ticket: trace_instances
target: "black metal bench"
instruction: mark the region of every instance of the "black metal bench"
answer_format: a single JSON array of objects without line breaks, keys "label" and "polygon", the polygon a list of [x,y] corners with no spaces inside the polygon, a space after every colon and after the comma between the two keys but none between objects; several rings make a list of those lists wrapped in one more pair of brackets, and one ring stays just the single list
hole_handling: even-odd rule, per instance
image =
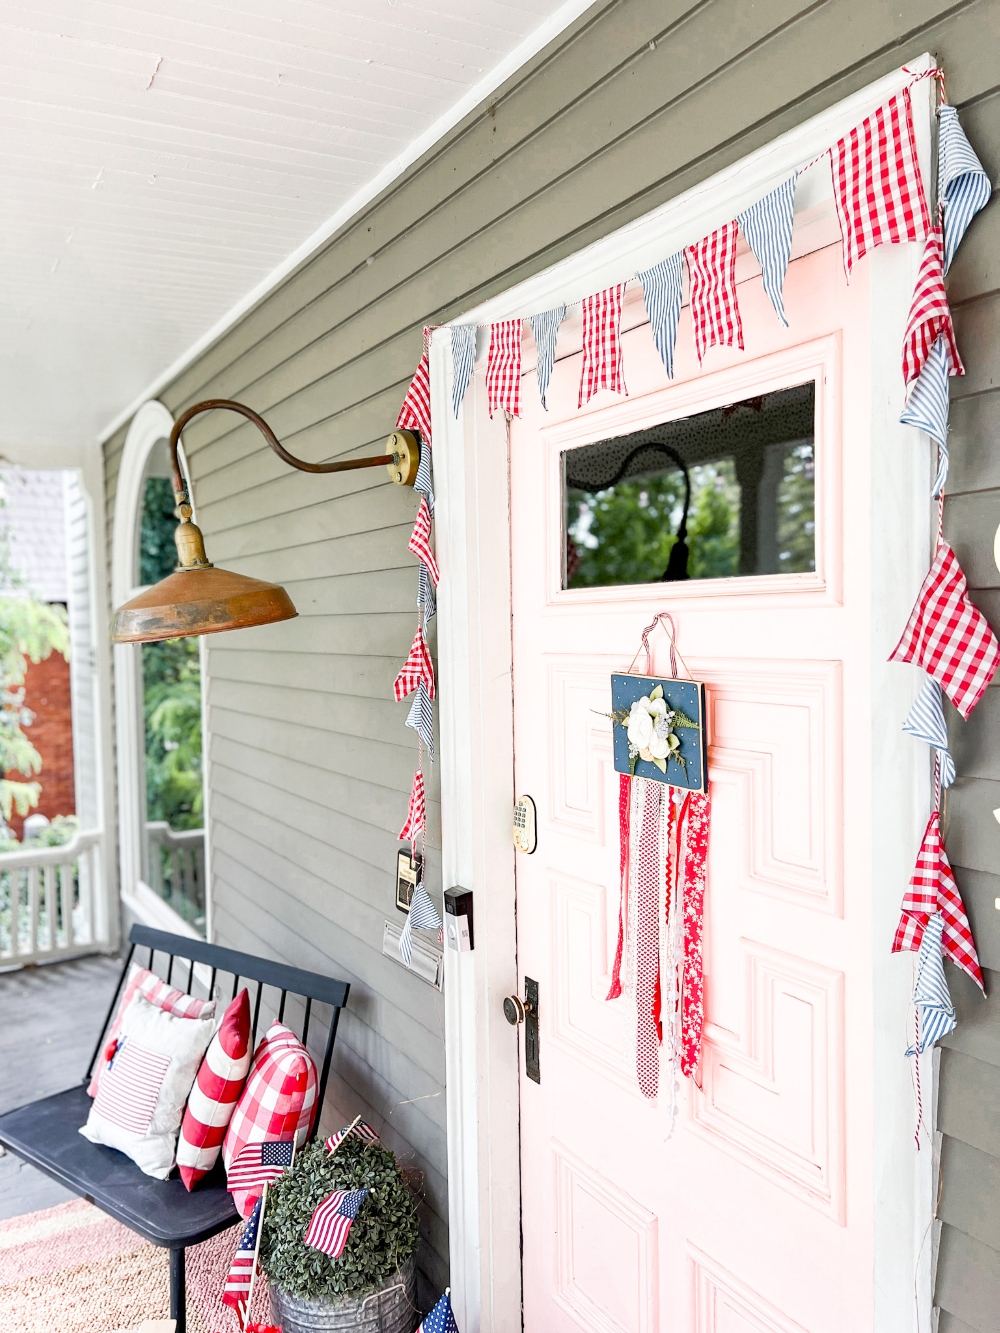
[{"label": "black metal bench", "polygon": [[[83,1084],[0,1116],[0,1144],[158,1246],[169,1248],[170,1314],[176,1321],[176,1333],[186,1333],[185,1248],[211,1238],[240,1220],[226,1186],[221,1160],[211,1174],[190,1194],[177,1177],[162,1182],[145,1175],[127,1156],[115,1150],[90,1143],[79,1133],[92,1104],[85,1090],[102,1048],[136,948],[149,950],[147,966],[169,983],[190,991],[196,966],[212,969],[206,990],[213,995],[219,975],[232,975],[231,997],[219,996],[220,1006],[236,995],[242,983],[256,983],[256,994],[251,993],[254,1045],[266,987],[281,996],[273,1007],[278,1020],[292,1025],[285,1012],[289,994],[304,999],[301,1038],[307,1044],[315,1001],[331,1007],[323,1052],[313,1136],[318,1132],[340,1013],[349,995],[348,983],[229,949],[136,925],[130,932],[130,947],[118,986],[101,1029]],[[186,978],[177,968],[178,959],[187,963]],[[157,954],[166,957],[166,965],[155,966]]]}]

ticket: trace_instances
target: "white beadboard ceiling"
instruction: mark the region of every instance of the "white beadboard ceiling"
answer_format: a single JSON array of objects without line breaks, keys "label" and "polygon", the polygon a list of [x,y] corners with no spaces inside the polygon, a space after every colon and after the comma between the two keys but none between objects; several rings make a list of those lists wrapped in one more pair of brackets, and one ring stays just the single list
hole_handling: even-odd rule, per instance
[{"label": "white beadboard ceiling", "polygon": [[93,440],[223,327],[586,7],[588,0],[116,0],[3,0],[0,9],[0,445],[79,445]]}]

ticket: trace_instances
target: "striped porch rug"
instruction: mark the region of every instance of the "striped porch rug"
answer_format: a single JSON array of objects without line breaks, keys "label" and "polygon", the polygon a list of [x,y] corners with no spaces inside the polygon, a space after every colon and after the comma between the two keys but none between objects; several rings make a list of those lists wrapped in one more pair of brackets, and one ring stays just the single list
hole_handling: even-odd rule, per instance
[{"label": "striped porch rug", "polygon": [[[23,1333],[132,1333],[146,1320],[168,1316],[168,1252],[150,1244],[85,1201],[79,1200],[0,1222],[0,1325]],[[239,1333],[236,1313],[221,1304],[222,1288],[239,1232],[235,1228],[187,1251],[188,1333]],[[269,1322],[266,1283],[259,1277],[252,1319]]]}]

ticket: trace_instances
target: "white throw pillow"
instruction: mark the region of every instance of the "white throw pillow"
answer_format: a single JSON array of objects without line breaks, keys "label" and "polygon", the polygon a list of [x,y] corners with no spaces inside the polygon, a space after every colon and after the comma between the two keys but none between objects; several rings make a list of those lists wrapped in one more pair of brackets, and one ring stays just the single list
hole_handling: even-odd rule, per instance
[{"label": "white throw pillow", "polygon": [[142,994],[136,994],[123,1014],[114,1058],[103,1070],[97,1095],[85,1126],[79,1131],[92,1142],[115,1148],[132,1158],[144,1173],[158,1179],[167,1179],[174,1164],[178,1132],[185,1105],[201,1062],[215,1031],[214,1015],[196,1019],[175,1016],[150,1003]]}]

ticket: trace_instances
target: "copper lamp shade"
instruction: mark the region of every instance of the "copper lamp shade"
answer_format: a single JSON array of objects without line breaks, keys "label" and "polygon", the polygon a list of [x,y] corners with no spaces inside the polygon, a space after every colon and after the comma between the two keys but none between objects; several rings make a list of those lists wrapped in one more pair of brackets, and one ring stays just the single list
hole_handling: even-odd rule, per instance
[{"label": "copper lamp shade", "polygon": [[193,522],[190,497],[179,467],[178,444],[183,427],[198,413],[215,408],[224,408],[238,412],[258,426],[274,453],[299,470],[318,473],[345,471],[385,464],[395,484],[413,486],[419,461],[419,446],[415,435],[397,429],[386,443],[392,451],[382,456],[315,465],[295,458],[280,445],[267,423],[247,406],[228,400],[209,400],[189,408],[175,421],[170,438],[170,452],[179,523],[175,535],[179,561],[175,572],[127,602],[115,612],[111,635],[115,643],[140,643],[207,634],[280,622],[298,615],[286,590],[282,586],[213,567],[207,558],[202,533]]}]

